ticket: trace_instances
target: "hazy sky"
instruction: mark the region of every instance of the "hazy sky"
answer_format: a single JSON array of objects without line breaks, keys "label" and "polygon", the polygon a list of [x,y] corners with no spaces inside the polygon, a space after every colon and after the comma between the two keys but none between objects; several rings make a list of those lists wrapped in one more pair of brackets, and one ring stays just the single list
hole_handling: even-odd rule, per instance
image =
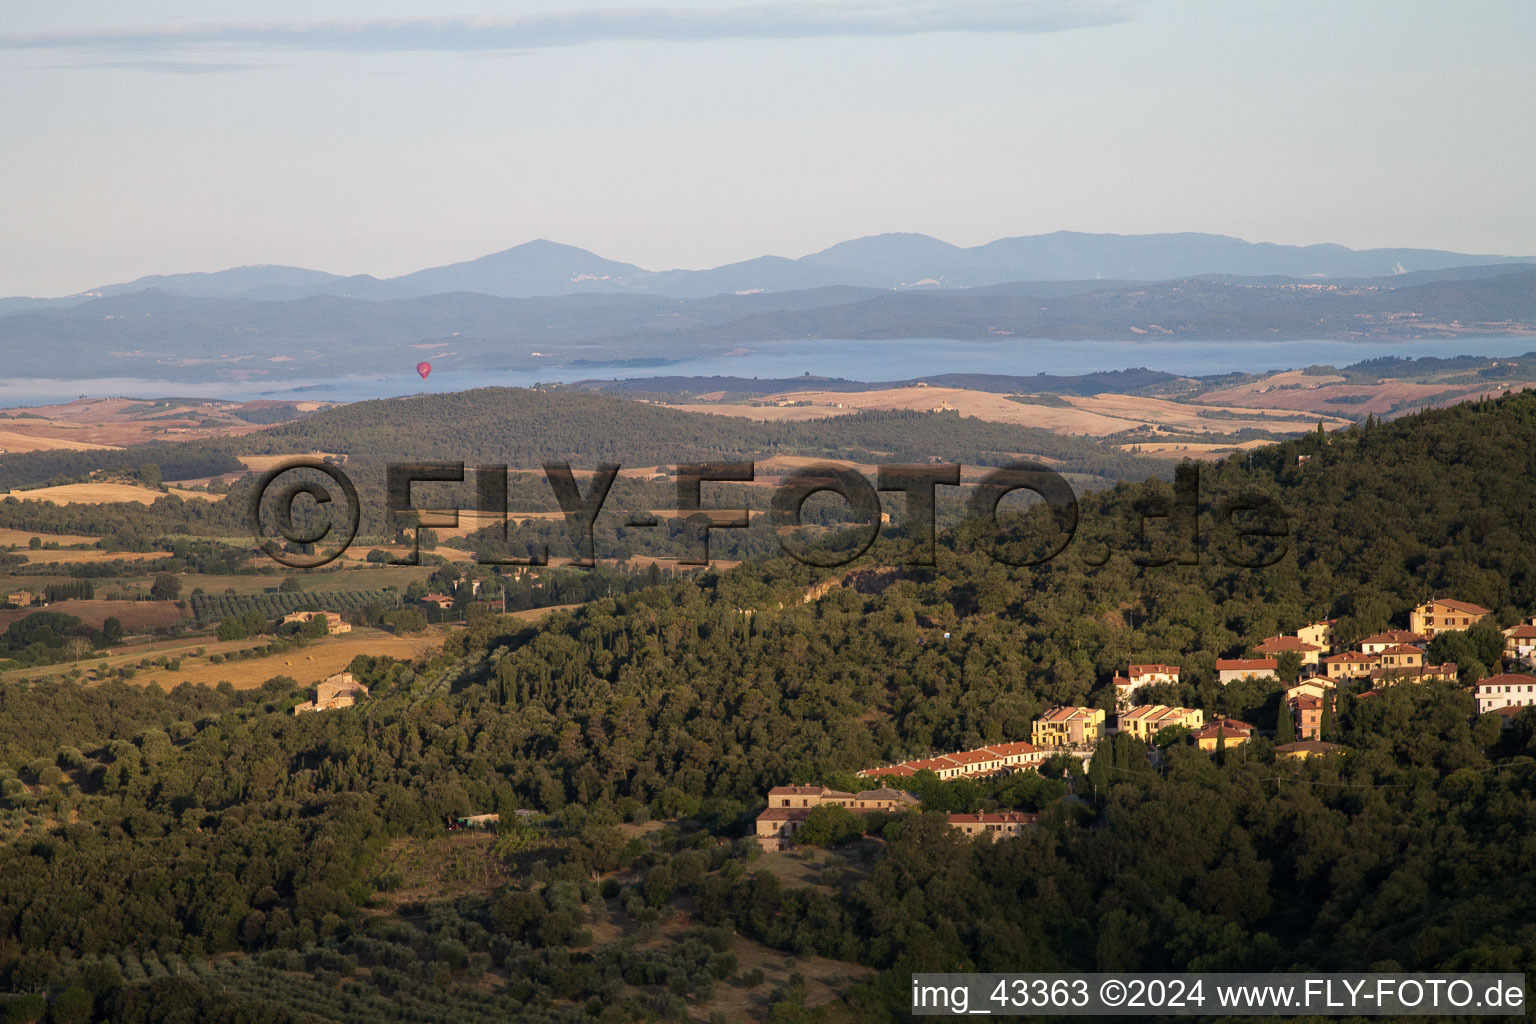
[{"label": "hazy sky", "polygon": [[206,0],[4,0],[0,31],[0,295],[56,295],[144,275],[273,262],[384,276],[477,256],[542,236],[655,269],[708,266],[768,253],[795,257],[850,237],[892,230],[923,231],[959,244],[1063,229],[1122,232],[1199,230],[1274,242],[1417,246],[1536,256],[1536,60],[1536,3],[1144,1],[1140,2],[704,2],[684,6],[592,0],[486,3],[449,19],[428,2],[273,1],[256,6]]}]

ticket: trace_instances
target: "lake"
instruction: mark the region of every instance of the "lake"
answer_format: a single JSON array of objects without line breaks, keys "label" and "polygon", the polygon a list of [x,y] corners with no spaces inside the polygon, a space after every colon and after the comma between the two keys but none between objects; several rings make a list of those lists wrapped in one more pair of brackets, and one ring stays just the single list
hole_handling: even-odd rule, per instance
[{"label": "lake", "polygon": [[11,379],[0,381],[0,407],[54,403],[82,397],[126,396],[312,400],[342,402],[489,386],[527,386],[536,382],[641,378],[665,375],[781,378],[807,374],[867,381],[899,380],[942,373],[983,373],[1027,376],[1039,373],[1068,375],[1140,367],[1180,374],[1256,373],[1321,364],[1340,366],[1382,356],[1514,356],[1536,351],[1536,338],[1498,337],[1360,342],[1321,340],[1242,342],[1164,340],[1063,342],[1034,339],[963,341],[923,339],[778,341],[754,343],[737,355],[721,355],[642,366],[549,366],[527,370],[434,372],[425,383],[407,366],[399,374],[302,380],[194,383],[125,378],[78,379]]}]

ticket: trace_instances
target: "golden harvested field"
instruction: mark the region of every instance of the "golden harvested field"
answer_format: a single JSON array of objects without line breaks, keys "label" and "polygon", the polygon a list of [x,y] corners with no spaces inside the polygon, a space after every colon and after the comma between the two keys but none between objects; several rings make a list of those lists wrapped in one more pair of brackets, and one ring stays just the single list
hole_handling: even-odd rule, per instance
[{"label": "golden harvested field", "polygon": [[[5,429],[38,440],[69,442],[51,447],[123,447],[155,440],[187,440],[248,434],[265,428],[242,420],[226,410],[223,402],[148,400],[116,398],[97,398],[26,409],[13,409],[0,416],[0,423]],[[23,450],[1,442],[0,447]]]},{"label": "golden harvested field", "polygon": [[[1120,417],[1126,426],[1146,424],[1184,432],[1212,431],[1218,433],[1227,433],[1247,428],[1303,432],[1316,427],[1316,419],[1298,417],[1297,412],[1176,402],[1162,399],[1112,394],[1067,398],[1075,407],[1104,415]],[[1335,416],[1323,416],[1328,428],[1347,426],[1351,421]],[[1221,419],[1201,415],[1202,411],[1221,413]]]},{"label": "golden harvested field", "polygon": [[[1076,435],[1105,436],[1137,427],[1156,426],[1178,431],[1226,433],[1247,428],[1301,432],[1316,423],[1286,422],[1285,413],[1255,408],[1221,408],[1129,395],[1059,396],[1066,405],[1044,405],[1012,401],[1005,395],[958,388],[934,387],[909,387],[862,392],[804,391],[776,397],[775,401],[808,402],[805,406],[778,406],[774,402],[678,406],[689,411],[744,417],[758,420],[809,419],[812,415],[841,415],[868,409],[920,411],[954,411],[964,416]],[[1221,418],[1201,416],[1200,412],[1221,411]],[[1331,416],[1335,426],[1349,421]]]},{"label": "golden harvested field", "polygon": [[15,544],[21,547],[26,547],[32,537],[38,537],[44,542],[55,542],[67,546],[83,544],[95,544],[100,538],[90,536],[67,534],[52,534],[8,528],[0,528],[0,546]]},{"label": "golden harvested field", "polygon": [[0,449],[10,452],[22,452],[63,449],[72,450],[102,450],[114,448],[115,446],[97,444],[85,441],[36,433],[23,433],[4,428],[0,433]]},{"label": "golden harvested field", "polygon": [[[132,502],[149,505],[165,496],[165,492],[137,485],[121,483],[80,483],[11,492],[21,500],[45,500],[61,505],[80,503],[93,504]],[[196,498],[211,501],[222,500],[224,496],[170,488],[168,492],[185,500]]]},{"label": "golden harvested field", "polygon": [[1362,416],[1367,413],[1384,414],[1396,407],[1418,403],[1441,406],[1486,395],[1493,396],[1505,390],[1526,390],[1536,386],[1533,382],[1492,382],[1473,385],[1422,383],[1386,379],[1374,384],[1336,384],[1338,377],[1308,377],[1291,372],[1272,376],[1262,380],[1206,393],[1200,397],[1202,401],[1218,404],[1239,403],[1250,407],[1335,414],[1342,410]]},{"label": "golden harvested field", "polygon": [[1143,442],[1119,445],[1122,450],[1130,451],[1135,450],[1145,456],[1155,458],[1206,460],[1217,460],[1238,452],[1266,446],[1273,442],[1263,440],[1256,440],[1237,444],[1219,444],[1187,442]]},{"label": "golden harvested field", "polygon": [[[140,671],[130,682],[146,685],[153,680],[169,690],[185,682],[212,686],[227,680],[237,689],[252,689],[279,675],[290,676],[302,686],[311,685],[345,669],[357,655],[390,656],[404,661],[426,658],[441,646],[443,633],[437,628],[416,636],[400,636],[369,628],[355,627],[351,633],[325,638],[279,656],[244,659],[213,666],[206,658],[186,657],[179,672],[156,668]],[[203,644],[215,654],[224,644]],[[249,641],[235,641],[229,647],[251,646]]]},{"label": "golden harvested field", "polygon": [[339,453],[317,452],[294,453],[279,455],[240,455],[236,457],[248,470],[263,472],[279,464],[295,458],[323,458],[327,456],[335,456]]},{"label": "golden harvested field", "polygon": [[37,550],[23,549],[15,553],[25,558],[28,564],[75,564],[108,561],[133,561],[159,559],[169,557],[166,551],[137,552],[93,550]]},{"label": "golden harvested field", "polygon": [[833,404],[818,404],[787,406],[748,404],[693,404],[669,405],[668,408],[691,412],[740,417],[767,422],[798,422],[852,414],[860,410],[853,408],[839,408]]}]

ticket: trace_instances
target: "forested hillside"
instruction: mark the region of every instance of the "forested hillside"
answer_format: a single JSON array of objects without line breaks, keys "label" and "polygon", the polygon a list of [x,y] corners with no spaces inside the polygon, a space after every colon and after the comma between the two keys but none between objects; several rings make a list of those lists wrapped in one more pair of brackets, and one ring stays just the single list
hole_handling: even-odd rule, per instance
[{"label": "forested hillside", "polygon": [[[1262,683],[1216,685],[1213,661],[1320,616],[1337,616],[1343,642],[1404,621],[1407,608],[1432,593],[1482,603],[1503,626],[1536,611],[1536,395],[1523,394],[1297,440],[1204,468],[1195,552],[1166,481],[1127,483],[1082,497],[1076,538],[1048,565],[1012,569],[991,559],[976,528],[946,534],[934,570],[885,566],[893,537],[849,570],[813,570],[779,557],[596,601],[533,626],[492,616],[452,636],[441,658],[414,667],[363,658],[353,668],[373,692],[358,708],[294,718],[291,680],[243,695],[184,687],[171,694],[50,684],[0,690],[5,843],[0,849],[0,971],[12,992],[84,1000],[112,1020],[367,1021],[393,998],[424,1020],[706,1018],[725,993],[755,991],[747,948],[848,961],[880,972],[834,1007],[806,1009],[803,978],[749,1006],[778,1020],[902,1020],[910,970],[1365,970],[1536,970],[1536,722],[1529,712],[1505,731],[1456,685],[1399,686],[1371,701],[1344,700],[1336,728],[1349,753],[1309,762],[1281,761],[1264,738],[1222,756],[1172,745],[1157,771],[1128,736],[1102,748],[1073,800],[1048,778],[1021,785],[958,783],[931,791],[929,810],[1011,806],[1044,812],[1042,827],[1019,839],[973,845],[930,813],[883,821],[805,877],[767,871],[743,837],[771,784],[833,780],[892,759],[1028,736],[1031,719],[1052,702],[1103,702],[1108,677],[1131,661],[1182,663],[1185,682],[1158,695],[1272,727],[1280,695]],[[503,830],[443,891],[413,889],[398,853],[439,843],[446,817],[498,810]],[[1262,492],[1287,512],[1283,558],[1262,569],[1230,564],[1249,551],[1218,528],[1223,503]],[[1463,679],[1487,669],[1468,647]]]},{"label": "forested hillside", "polygon": [[546,461],[569,461],[581,468],[608,461],[631,467],[769,457],[776,454],[832,457],[861,462],[959,461],[990,466],[1024,454],[1058,460],[1061,470],[1118,479],[1140,478],[1156,471],[1158,464],[1084,438],[1066,437],[1043,430],[962,417],[955,413],[870,412],[799,423],[770,423],[692,413],[590,393],[508,388],[485,388],[462,392],[360,402],[321,412],[303,420],[233,439],[143,446],[121,451],[41,451],[0,456],[0,487],[35,485],[57,477],[78,477],[100,468],[133,469],[147,460],[160,464],[164,480],[238,470],[234,455],[319,451],[341,452],[366,463],[436,459],[536,468]]}]

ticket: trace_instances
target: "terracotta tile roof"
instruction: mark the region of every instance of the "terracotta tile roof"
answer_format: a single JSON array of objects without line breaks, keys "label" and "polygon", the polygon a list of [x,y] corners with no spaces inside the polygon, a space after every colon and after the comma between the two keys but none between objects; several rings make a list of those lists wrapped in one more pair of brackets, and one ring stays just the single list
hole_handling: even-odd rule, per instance
[{"label": "terracotta tile roof", "polygon": [[1361,646],[1368,644],[1386,644],[1390,645],[1403,644],[1410,644],[1421,645],[1427,643],[1427,638],[1421,634],[1406,630],[1389,630],[1368,637],[1361,641]]},{"label": "terracotta tile roof", "polygon": [[1424,652],[1419,648],[1415,646],[1405,645],[1401,644],[1383,649],[1379,654],[1384,655],[1422,655]]},{"label": "terracotta tile roof", "polygon": [[1483,679],[1476,684],[1476,690],[1481,691],[1486,687],[1505,685],[1531,685],[1536,684],[1536,678],[1530,675],[1517,673],[1500,673]]},{"label": "terracotta tile roof", "polygon": [[1039,748],[1030,743],[1021,741],[994,744],[982,749],[991,751],[1003,756],[1013,756],[1038,752]]},{"label": "terracotta tile roof", "polygon": [[906,763],[881,768],[864,770],[857,774],[862,777],[879,777],[883,776],[910,777],[917,771]]},{"label": "terracotta tile roof", "polygon": [[1369,655],[1359,652],[1352,651],[1336,655],[1326,656],[1321,659],[1325,664],[1375,664],[1378,659],[1376,655]]},{"label": "terracotta tile roof", "polygon": [[778,786],[769,790],[768,796],[784,796],[819,795],[830,791],[822,786]]},{"label": "terracotta tile roof", "polygon": [[1217,659],[1216,666],[1218,671],[1247,671],[1274,670],[1278,665],[1277,659]]},{"label": "terracotta tile roof", "polygon": [[999,760],[999,756],[989,751],[982,749],[944,755],[944,758],[962,766],[992,762]]},{"label": "terracotta tile roof", "polygon": [[953,813],[948,816],[948,821],[952,824],[1015,824],[1032,825],[1038,822],[1040,815],[1035,813],[1023,812],[994,812],[975,814]]},{"label": "terracotta tile roof", "polygon": [[1221,735],[1229,737],[1251,737],[1254,730],[1253,726],[1237,720],[1221,719],[1207,725],[1195,733],[1196,739],[1213,739]]},{"label": "terracotta tile roof", "polygon": [[1265,654],[1276,654],[1286,652],[1308,653],[1323,650],[1318,646],[1305,642],[1294,636],[1282,636],[1268,638],[1252,649]]},{"label": "terracotta tile roof", "polygon": [[1067,706],[1058,706],[1051,709],[1041,716],[1040,721],[1055,723],[1079,720],[1089,720],[1095,717],[1095,709],[1085,707]]},{"label": "terracotta tile roof", "polygon": [[855,794],[855,799],[866,800],[879,800],[915,804],[919,803],[918,799],[910,793],[886,787],[876,789],[861,791]]},{"label": "terracotta tile roof", "polygon": [[1318,753],[1326,753],[1340,749],[1340,745],[1324,741],[1314,740],[1304,740],[1276,746],[1276,751],[1283,753],[1303,752]]},{"label": "terracotta tile roof", "polygon": [[768,808],[758,815],[757,821],[777,821],[804,820],[809,814],[812,808]]},{"label": "terracotta tile roof", "polygon": [[1164,673],[1176,675],[1180,673],[1180,667],[1176,665],[1154,664],[1131,664],[1128,669],[1128,674],[1134,676],[1147,674]]},{"label": "terracotta tile roof", "polygon": [[1512,628],[1505,633],[1506,639],[1536,639],[1536,625],[1525,624],[1518,626]]},{"label": "terracotta tile roof", "polygon": [[1437,599],[1432,599],[1428,604],[1442,606],[1471,615],[1485,615],[1490,614],[1490,610],[1468,602],[1452,599]]},{"label": "terracotta tile roof", "polygon": [[1129,720],[1138,721],[1158,722],[1168,720],[1181,720],[1193,714],[1193,709],[1155,705],[1144,705],[1129,709],[1119,717],[1122,724]]}]

